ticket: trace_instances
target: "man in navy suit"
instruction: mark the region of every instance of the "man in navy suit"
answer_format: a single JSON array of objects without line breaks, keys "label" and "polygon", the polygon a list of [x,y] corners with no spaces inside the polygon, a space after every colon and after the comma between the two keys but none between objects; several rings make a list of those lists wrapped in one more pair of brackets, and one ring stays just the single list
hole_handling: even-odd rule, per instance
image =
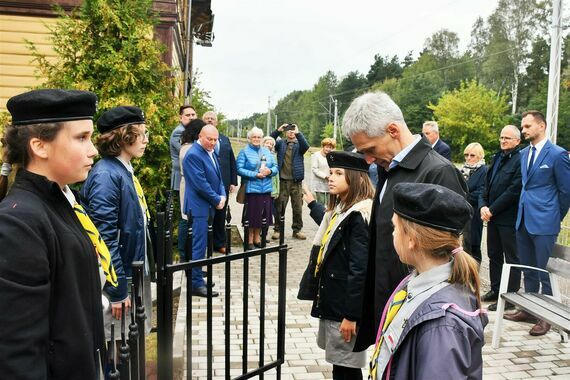
[{"label": "man in navy suit", "polygon": [[[214,126],[206,125],[202,129],[197,140],[189,150],[183,161],[183,170],[186,186],[184,204],[184,211],[188,216],[191,212],[193,220],[192,260],[204,259],[207,245],[208,218],[214,216],[215,210],[220,210],[224,208],[226,201],[226,194],[220,170],[220,165],[214,150],[218,140],[218,131]],[[203,277],[202,268],[193,268],[192,273],[192,295],[207,297],[207,291]],[[217,292],[212,291],[212,296],[218,296]]]},{"label": "man in navy suit", "polygon": [[[237,186],[237,169],[235,157],[230,141],[228,137],[220,133],[215,149],[215,152],[219,161],[222,178],[226,194],[233,192]],[[213,230],[214,250],[226,254],[226,248],[225,217],[226,219],[227,202],[223,209],[216,210],[213,222]],[[217,128],[218,122],[216,113],[212,111],[207,111],[202,118],[206,123],[212,125]]]},{"label": "man in navy suit", "polygon": [[[560,224],[567,212],[570,204],[570,162],[567,151],[549,141],[546,136],[546,121],[543,114],[538,111],[523,112],[522,127],[522,133],[530,145],[521,151],[522,192],[520,197],[516,225],[517,245],[521,264],[545,269],[560,230]],[[551,285],[547,274],[529,270],[524,270],[524,283],[526,292],[538,292],[541,286],[543,294],[552,295]],[[530,322],[535,322],[534,318],[529,314],[521,310],[513,314],[504,315],[507,320]],[[537,336],[546,334],[550,330],[550,325],[544,321],[539,321],[530,331],[530,335]]]},{"label": "man in navy suit", "polygon": [[427,138],[430,143],[435,151],[445,158],[451,161],[451,150],[448,144],[441,140],[439,135],[439,131],[437,122],[433,121],[426,121],[423,125],[422,131],[423,135]]},{"label": "man in navy suit", "polygon": [[[487,251],[489,259],[489,267],[491,290],[481,297],[483,302],[497,301],[499,293],[501,274],[504,263],[513,264],[519,264],[515,226],[521,189],[521,173],[520,146],[521,134],[519,129],[513,125],[506,125],[500,133],[500,146],[501,150],[494,155],[486,175],[485,187],[479,199],[480,213],[481,219],[487,223]],[[516,269],[511,271],[508,292],[517,292],[520,287],[520,270]],[[494,303],[488,306],[489,310],[495,311],[498,304]],[[507,308],[514,308],[512,304],[507,304]]]}]

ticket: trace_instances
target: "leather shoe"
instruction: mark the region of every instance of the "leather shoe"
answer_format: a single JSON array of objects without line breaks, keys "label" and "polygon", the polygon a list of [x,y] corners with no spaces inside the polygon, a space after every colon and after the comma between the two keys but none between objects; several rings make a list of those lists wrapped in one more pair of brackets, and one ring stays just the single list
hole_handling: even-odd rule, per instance
[{"label": "leather shoe", "polygon": [[529,333],[532,336],[540,336],[544,335],[550,330],[551,326],[551,325],[541,319],[537,324],[533,326]]},{"label": "leather shoe", "polygon": [[[507,302],[505,305],[504,310],[514,310],[515,308],[515,306],[514,305]],[[494,304],[490,304],[487,309],[490,311],[496,311],[497,309],[497,303],[492,303]]]},{"label": "leather shoe", "polygon": [[484,302],[488,302],[497,301],[498,299],[498,293],[492,290],[491,290],[482,296],[481,300]]},{"label": "leather shoe", "polygon": [[294,238],[300,240],[306,240],[306,235],[299,231],[300,232],[294,232],[292,236]]},{"label": "leather shoe", "polygon": [[[207,290],[208,289],[204,286],[196,288],[194,288],[192,290],[192,294],[193,296],[204,297],[208,297]],[[216,297],[220,294],[218,292],[214,291],[211,292],[212,297]]]},{"label": "leather shoe", "polygon": [[521,310],[520,310],[516,312],[511,314],[505,314],[504,313],[503,318],[511,321],[520,322],[537,323],[538,321],[539,320],[525,311]]},{"label": "leather shoe", "polygon": [[257,248],[262,248],[262,246],[261,242],[254,242],[253,245]]},{"label": "leather shoe", "polygon": [[226,254],[226,252],[227,252],[225,247],[221,247],[216,249],[215,250],[215,251],[220,253],[222,254]]},{"label": "leather shoe", "polygon": [[202,271],[202,277],[208,277],[208,275],[209,275],[207,271]]}]

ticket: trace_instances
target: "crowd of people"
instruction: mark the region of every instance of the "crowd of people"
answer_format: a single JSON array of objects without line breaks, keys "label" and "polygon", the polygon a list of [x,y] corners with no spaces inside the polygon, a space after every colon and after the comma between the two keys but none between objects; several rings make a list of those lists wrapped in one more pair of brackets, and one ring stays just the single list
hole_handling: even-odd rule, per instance
[{"label": "crowd of people", "polygon": [[[179,108],[179,125],[173,129],[169,143],[172,162],[171,187],[179,196],[178,248],[181,260],[200,260],[206,255],[208,224],[212,224],[214,251],[227,254],[225,228],[228,199],[232,192],[244,203],[242,222],[249,226],[248,247],[261,247],[263,222],[274,227],[272,239],[280,239],[279,217],[291,199],[292,211],[291,238],[304,240],[302,208],[304,198],[319,229],[312,241],[309,264],[300,285],[299,297],[313,301],[311,315],[320,320],[316,345],[325,350],[326,360],[333,365],[333,379],[359,379],[368,359],[371,379],[446,378],[482,378],[483,330],[488,321],[481,302],[497,302],[503,262],[545,268],[570,203],[570,162],[566,151],[546,139],[546,118],[538,111],[524,112],[520,129],[507,124],[499,136],[501,148],[486,166],[484,147],[471,142],[464,150],[465,163],[460,170],[450,161],[452,149],[439,138],[439,128],[435,121],[425,122],[421,134],[411,133],[400,109],[386,93],[367,93],[354,100],[343,117],[343,132],[354,145],[350,151],[337,151],[335,140],[326,137],[311,158],[311,189],[303,185],[308,142],[296,124],[284,124],[267,136],[256,126],[247,132],[247,143],[235,157],[229,138],[218,131],[217,113],[208,110],[200,119],[191,104]],[[91,92],[68,90],[36,90],[10,98],[7,107],[13,117],[2,138],[3,162],[0,189],[4,189],[13,164],[18,170],[8,195],[0,191],[0,305],[9,305],[12,313],[1,313],[0,371],[9,378],[94,378],[100,361],[104,363],[110,323],[121,318],[123,307],[130,308],[129,291],[134,261],[144,261],[145,307],[150,308],[150,273],[154,267],[149,227],[150,215],[144,193],[130,161],[143,156],[150,137],[143,110],[135,106],[120,106],[104,111],[95,123],[99,133],[94,146],[92,139],[97,99]],[[487,226],[487,250],[490,261],[491,290],[480,296],[479,269],[483,223]],[[524,270],[524,291],[552,294],[548,277]],[[204,270],[195,267],[189,274],[194,297],[219,296],[219,292],[207,288]],[[520,310],[504,316],[509,320],[534,323],[530,335],[544,335],[551,327]],[[508,290],[520,289],[521,273],[513,273]],[[366,348],[375,346],[372,358],[366,358]],[[81,183],[80,193],[71,190],[69,185]],[[521,132],[529,146],[520,148]],[[191,226],[193,235],[191,246],[186,237]],[[93,165],[98,152],[102,158]]]}]

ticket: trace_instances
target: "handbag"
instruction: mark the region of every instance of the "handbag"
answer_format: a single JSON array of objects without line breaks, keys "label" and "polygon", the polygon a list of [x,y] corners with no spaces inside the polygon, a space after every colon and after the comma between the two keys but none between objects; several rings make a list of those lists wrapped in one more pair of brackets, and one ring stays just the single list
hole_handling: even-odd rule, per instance
[{"label": "handbag", "polygon": [[246,186],[247,184],[245,180],[243,178],[241,182],[236,197],[236,201],[241,204],[245,204]]},{"label": "handbag", "polygon": [[318,255],[320,250],[320,246],[314,245],[311,250],[309,257],[309,262],[307,267],[301,278],[299,285],[299,289],[297,297],[300,300],[306,300],[313,301],[316,299],[318,291],[318,287],[320,276],[320,271],[315,277],[315,272],[317,261]]}]

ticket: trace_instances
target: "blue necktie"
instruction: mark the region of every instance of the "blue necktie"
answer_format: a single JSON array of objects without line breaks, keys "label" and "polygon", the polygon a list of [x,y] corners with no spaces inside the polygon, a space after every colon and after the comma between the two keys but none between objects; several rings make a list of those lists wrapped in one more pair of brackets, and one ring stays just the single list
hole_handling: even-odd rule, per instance
[{"label": "blue necktie", "polygon": [[534,163],[535,157],[536,149],[533,145],[533,147],[531,147],[531,151],[532,151],[530,159],[528,166],[527,172],[530,172]]}]

